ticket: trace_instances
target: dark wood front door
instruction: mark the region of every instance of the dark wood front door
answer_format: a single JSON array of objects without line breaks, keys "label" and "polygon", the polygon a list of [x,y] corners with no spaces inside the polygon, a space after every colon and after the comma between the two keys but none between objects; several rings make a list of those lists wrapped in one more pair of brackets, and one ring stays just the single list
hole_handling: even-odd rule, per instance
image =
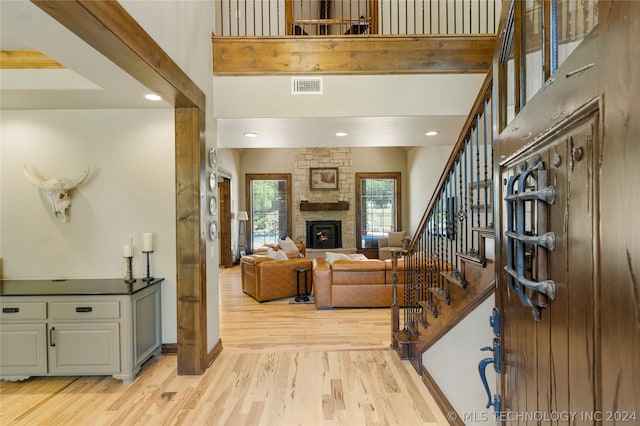
[{"label": "dark wood front door", "polygon": [[508,424],[534,424],[547,419],[562,423],[572,415],[575,424],[590,424],[589,417],[596,412],[597,400],[596,289],[594,277],[594,145],[599,117],[597,111],[564,125],[564,131],[539,143],[500,166],[502,210],[501,231],[502,238],[499,300],[503,324],[502,337],[503,370],[502,415]]}]

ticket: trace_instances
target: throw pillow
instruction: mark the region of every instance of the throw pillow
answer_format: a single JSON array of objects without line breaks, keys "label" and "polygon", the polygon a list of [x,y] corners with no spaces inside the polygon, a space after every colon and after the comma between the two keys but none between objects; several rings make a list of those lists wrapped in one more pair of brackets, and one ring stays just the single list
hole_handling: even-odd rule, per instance
[{"label": "throw pillow", "polygon": [[326,252],[325,255],[326,258],[329,263],[329,264],[333,264],[334,261],[339,260],[353,260],[347,254],[330,252]]},{"label": "throw pillow", "polygon": [[402,247],[402,241],[404,237],[406,232],[404,231],[400,231],[402,232],[389,232],[388,235],[388,246],[391,247]]},{"label": "throw pillow", "polygon": [[295,243],[290,237],[286,237],[285,239],[280,239],[278,242],[280,249],[284,251],[285,252],[299,252],[299,250]]},{"label": "throw pillow", "polygon": [[274,260],[287,260],[288,258],[285,252],[281,250],[275,250],[271,248],[268,248],[267,252],[267,256]]}]

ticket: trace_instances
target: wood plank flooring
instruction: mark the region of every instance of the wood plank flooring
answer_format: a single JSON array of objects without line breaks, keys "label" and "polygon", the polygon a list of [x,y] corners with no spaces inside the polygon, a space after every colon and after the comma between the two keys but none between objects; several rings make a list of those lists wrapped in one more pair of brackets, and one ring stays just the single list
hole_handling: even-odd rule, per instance
[{"label": "wood plank flooring", "polygon": [[109,376],[32,378],[24,382],[0,382],[0,425],[223,425],[227,426],[246,425],[288,426],[301,425],[444,425],[449,424],[409,363],[401,361],[389,348],[390,334],[389,309],[340,309],[318,312],[313,304],[291,305],[288,300],[259,303],[241,292],[240,271],[237,267],[220,272],[220,331],[224,349],[211,367],[202,376],[177,376],[175,356],[163,356],[147,363],[133,384],[125,385]]}]

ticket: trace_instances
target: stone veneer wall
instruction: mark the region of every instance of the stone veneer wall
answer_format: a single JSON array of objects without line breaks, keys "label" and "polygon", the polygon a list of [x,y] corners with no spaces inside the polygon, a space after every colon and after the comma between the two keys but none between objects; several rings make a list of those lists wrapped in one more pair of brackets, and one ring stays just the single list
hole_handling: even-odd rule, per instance
[{"label": "stone veneer wall", "polygon": [[[355,247],[355,179],[352,162],[352,151],[350,147],[330,148],[300,148],[296,150],[292,187],[293,191],[293,231],[294,239],[306,243],[306,221],[313,220],[340,220],[342,224],[342,247]],[[339,190],[311,190],[309,186],[309,168],[338,167]],[[349,202],[349,210],[329,211],[300,211],[299,204],[302,199],[311,202],[332,202],[345,201]]]}]

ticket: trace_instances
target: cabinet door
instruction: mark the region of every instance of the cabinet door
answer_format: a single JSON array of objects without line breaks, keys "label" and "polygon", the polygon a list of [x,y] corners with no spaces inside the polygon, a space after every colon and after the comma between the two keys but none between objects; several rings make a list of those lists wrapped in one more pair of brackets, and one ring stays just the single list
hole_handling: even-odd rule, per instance
[{"label": "cabinet door", "polygon": [[46,343],[45,324],[2,324],[0,327],[0,377],[18,376],[43,375],[47,373]]},{"label": "cabinet door", "polygon": [[134,352],[134,364],[137,368],[154,353],[159,351],[161,347],[161,316],[160,312],[161,306],[160,292],[158,288],[156,291],[140,297],[133,298],[132,303],[133,312]]},{"label": "cabinet door", "polygon": [[95,323],[51,323],[49,327],[49,367],[51,375],[78,375],[87,374],[91,375],[110,374],[120,373],[120,344],[119,323]]}]

